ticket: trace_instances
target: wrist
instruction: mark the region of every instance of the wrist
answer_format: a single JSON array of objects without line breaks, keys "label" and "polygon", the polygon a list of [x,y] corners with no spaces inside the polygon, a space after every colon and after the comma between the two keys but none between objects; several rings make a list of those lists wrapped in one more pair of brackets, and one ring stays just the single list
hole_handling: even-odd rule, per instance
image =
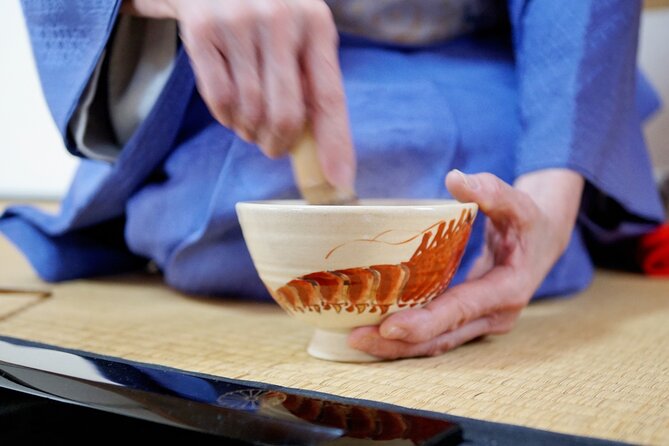
[{"label": "wrist", "polygon": [[546,169],[527,173],[518,177],[514,183],[514,187],[530,195],[540,207],[548,206],[552,209],[557,208],[562,211],[570,210],[577,211],[580,203],[580,200],[585,181],[582,175],[575,171],[561,168],[556,168],[552,169]]},{"label": "wrist", "polygon": [[514,183],[514,187],[530,196],[537,206],[547,218],[549,223],[553,227],[555,235],[559,238],[560,245],[566,248],[580,208],[581,199],[585,181],[582,175],[576,171],[560,168],[535,171],[521,175]]}]

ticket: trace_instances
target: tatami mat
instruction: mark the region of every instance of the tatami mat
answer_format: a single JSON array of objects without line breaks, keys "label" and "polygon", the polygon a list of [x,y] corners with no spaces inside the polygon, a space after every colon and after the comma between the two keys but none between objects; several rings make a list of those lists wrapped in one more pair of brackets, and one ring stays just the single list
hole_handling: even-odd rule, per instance
[{"label": "tatami mat", "polygon": [[[42,284],[32,274],[26,263],[7,241],[0,238],[0,288],[34,289],[36,293],[0,294],[0,335],[225,377],[264,382],[470,417],[581,435],[650,444],[669,443],[669,282],[601,271],[589,291],[576,296],[531,304],[512,333],[479,341],[438,357],[369,364],[331,363],[311,358],[304,352],[312,329],[291,319],[274,304],[243,303],[222,299],[203,299],[180,294],[163,287],[159,277],[130,277],[72,282],[54,286]],[[45,288],[52,290],[50,298],[39,297]]]}]

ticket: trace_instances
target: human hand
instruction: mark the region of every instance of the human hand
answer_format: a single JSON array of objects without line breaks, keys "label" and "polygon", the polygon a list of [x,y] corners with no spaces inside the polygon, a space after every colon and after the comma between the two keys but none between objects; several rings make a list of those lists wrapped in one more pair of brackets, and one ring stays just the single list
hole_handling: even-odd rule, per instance
[{"label": "human hand", "polygon": [[391,315],[381,325],[356,328],[349,337],[349,345],[381,358],[392,359],[406,357],[439,355],[469,341],[485,335],[506,333],[511,330],[521,312],[568,244],[578,211],[583,184],[583,178],[575,172],[559,169],[551,169],[522,175],[512,187],[491,174],[465,175],[458,171],[451,171],[446,178],[447,188],[457,200],[465,202],[476,202],[487,216],[484,251],[474,264],[466,282],[451,288],[423,308],[409,309]]},{"label": "human hand", "polygon": [[267,156],[275,158],[285,155],[300,136],[307,123],[311,128],[319,151],[318,155],[326,178],[332,185],[353,190],[355,163],[338,55],[338,35],[329,7],[321,0],[124,0],[123,12],[146,17],[176,19],[179,24],[180,34],[194,70],[198,89],[209,110],[220,123],[233,130],[246,141],[256,143]]}]

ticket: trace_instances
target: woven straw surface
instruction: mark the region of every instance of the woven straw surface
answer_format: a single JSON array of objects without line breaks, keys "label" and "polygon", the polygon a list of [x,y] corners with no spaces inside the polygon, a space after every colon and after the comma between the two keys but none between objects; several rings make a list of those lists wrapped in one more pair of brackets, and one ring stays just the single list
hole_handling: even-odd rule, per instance
[{"label": "woven straw surface", "polygon": [[[159,277],[123,277],[101,280],[78,281],[52,286],[36,280],[27,264],[7,241],[0,238],[0,289],[35,290],[35,293],[0,293],[0,334],[64,347],[231,378],[258,381],[482,419],[582,435],[648,444],[669,443],[669,282],[600,271],[591,289],[577,296],[532,304],[522,315],[513,333],[473,343],[437,358],[426,358],[367,364],[331,363],[311,358],[304,352],[312,329],[291,319],[274,304],[255,304],[223,299],[202,299],[173,292],[162,285]],[[39,297],[44,288],[53,291],[50,297]]]}]

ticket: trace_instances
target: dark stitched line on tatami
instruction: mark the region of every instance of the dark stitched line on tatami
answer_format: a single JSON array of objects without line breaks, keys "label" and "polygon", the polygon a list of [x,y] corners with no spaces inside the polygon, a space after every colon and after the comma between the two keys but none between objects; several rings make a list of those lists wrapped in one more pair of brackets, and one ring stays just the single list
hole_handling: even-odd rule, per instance
[{"label": "dark stitched line on tatami", "polygon": [[18,295],[37,298],[35,301],[29,302],[10,312],[0,315],[0,323],[5,321],[35,306],[44,302],[48,298],[52,296],[52,292],[48,290],[11,289],[5,288],[0,288],[0,298],[4,295]]}]

